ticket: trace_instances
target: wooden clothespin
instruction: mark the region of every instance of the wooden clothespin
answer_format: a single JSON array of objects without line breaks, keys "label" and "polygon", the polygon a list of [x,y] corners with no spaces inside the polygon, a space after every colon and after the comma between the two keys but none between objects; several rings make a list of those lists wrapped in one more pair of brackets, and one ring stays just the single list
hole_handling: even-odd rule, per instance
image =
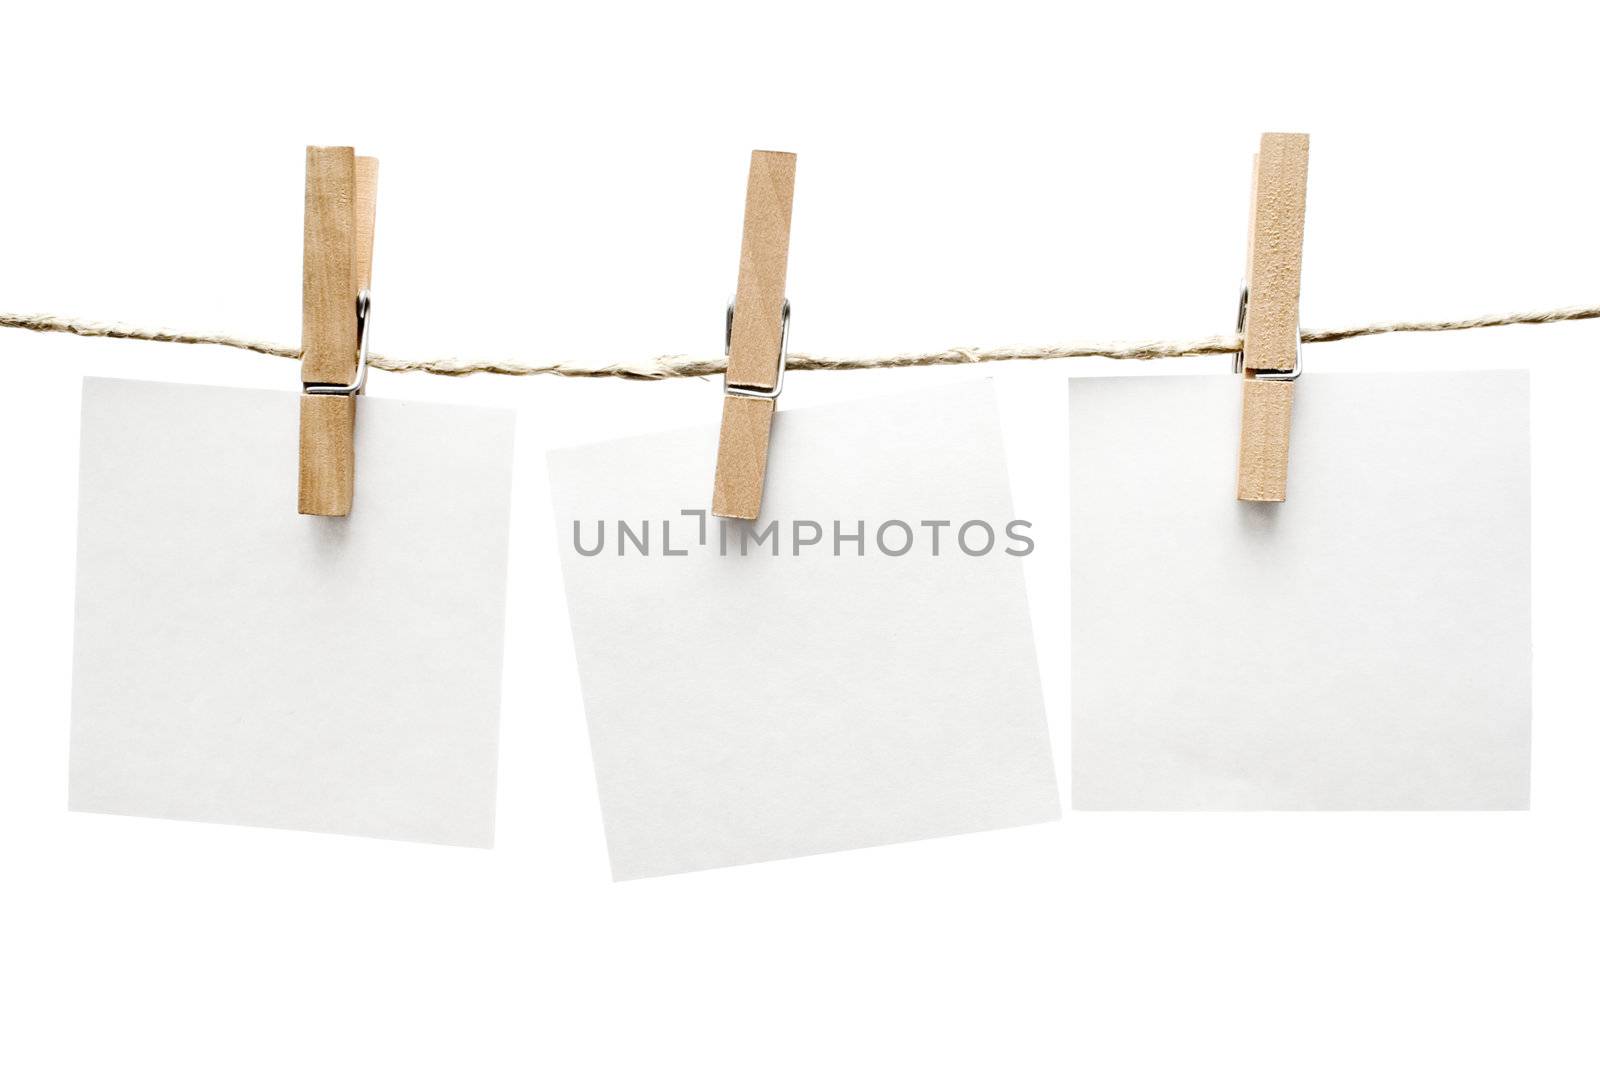
[{"label": "wooden clothespin", "polygon": [[1241,440],[1236,498],[1241,501],[1281,502],[1285,500],[1294,383],[1301,373],[1299,305],[1308,167],[1309,135],[1294,133],[1266,133],[1256,157],[1247,276],[1240,298],[1239,325],[1244,345],[1234,367],[1244,374]]},{"label": "wooden clothespin", "polygon": [[789,311],[785,290],[796,160],[793,153],[756,151],[751,156],[737,290],[727,312],[725,394],[715,476],[712,511],[718,517],[756,519],[761,507],[775,400],[781,392],[785,367]]},{"label": "wooden clothespin", "polygon": [[299,512],[304,515],[343,516],[350,514],[354,492],[354,437],[356,397],[364,388],[371,313],[370,292],[378,162],[375,158],[356,156],[353,147],[307,147],[304,231],[302,367],[299,449]]}]

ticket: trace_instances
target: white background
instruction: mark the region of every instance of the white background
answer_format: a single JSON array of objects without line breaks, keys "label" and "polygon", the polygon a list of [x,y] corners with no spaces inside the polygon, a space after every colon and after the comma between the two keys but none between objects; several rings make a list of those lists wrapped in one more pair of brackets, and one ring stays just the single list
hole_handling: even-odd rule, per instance
[{"label": "white background", "polygon": [[[1313,327],[1595,302],[1600,231],[1591,23],[1578,5],[1521,4],[1490,13],[1397,4],[1135,7],[989,4],[942,11],[930,4],[650,5],[491,12],[461,2],[414,14],[333,5],[13,7],[3,25],[0,307],[297,341],[304,144],[351,143],[381,158],[374,348],[399,354],[613,357],[717,350],[735,272],[748,150],[775,147],[800,153],[790,280],[795,350],[829,352],[1208,335],[1230,328],[1243,252],[1251,150],[1264,129],[1313,133],[1303,321]],[[16,1063],[458,1063],[1594,1063],[1600,731],[1592,688],[1597,323],[1317,345],[1308,370],[1533,367],[1535,747],[1531,814],[1206,816],[1069,814],[1061,824],[620,885],[609,882],[545,491],[544,447],[716,419],[718,385],[374,376],[373,394],[517,406],[520,420],[497,849],[481,851],[65,813],[78,386],[83,373],[295,389],[294,364],[243,352],[4,333],[0,453],[6,479],[0,662],[0,1059]],[[782,402],[791,407],[992,373],[999,380],[1018,508],[1041,534],[1028,576],[1058,767],[1069,767],[1065,392],[1068,375],[1123,372],[1111,366],[1055,365],[795,375]],[[1132,373],[1227,373],[1216,358]]]}]

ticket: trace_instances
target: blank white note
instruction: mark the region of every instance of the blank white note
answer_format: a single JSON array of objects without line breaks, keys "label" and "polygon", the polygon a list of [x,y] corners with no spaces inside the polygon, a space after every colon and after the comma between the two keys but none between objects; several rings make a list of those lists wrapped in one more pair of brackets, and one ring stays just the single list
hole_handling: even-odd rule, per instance
[{"label": "blank white note", "polygon": [[717,435],[715,425],[555,452],[550,461],[564,572],[613,874],[627,879],[1034,823],[1059,816],[1020,557],[1021,543],[1006,533],[1013,514],[992,386],[982,382],[776,415],[762,519],[753,524],[682,514],[709,508]]},{"label": "blank white note", "polygon": [[297,515],[298,393],[90,379],[84,385],[70,800],[72,810],[254,825],[476,846],[492,845],[513,420],[509,411],[363,398],[359,401],[355,505],[348,519]]},{"label": "blank white note", "polygon": [[1521,809],[1528,804],[1530,724],[1530,519],[1528,378],[1524,372],[1308,375],[1296,386],[1287,503],[1249,504],[1234,500],[1241,386],[1231,377],[1074,379],[1071,390],[1073,703],[1073,804],[1084,809]]}]

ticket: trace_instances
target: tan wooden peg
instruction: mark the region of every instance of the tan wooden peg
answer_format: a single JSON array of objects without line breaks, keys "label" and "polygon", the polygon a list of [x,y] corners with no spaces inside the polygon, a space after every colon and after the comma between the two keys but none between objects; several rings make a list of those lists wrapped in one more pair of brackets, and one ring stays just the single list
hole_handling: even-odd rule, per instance
[{"label": "tan wooden peg", "polygon": [[724,406],[715,473],[712,512],[719,517],[757,519],[761,506],[775,403],[782,387],[787,335],[788,311],[785,291],[796,160],[791,152],[754,151],[751,156],[737,288],[728,316]]},{"label": "tan wooden peg", "polygon": [[370,324],[370,290],[378,165],[376,158],[357,157],[351,147],[312,147],[307,148],[304,235],[303,306],[299,456],[299,512],[306,515],[343,516],[350,514],[354,493],[354,442],[356,398],[364,386],[366,329]]},{"label": "tan wooden peg", "polygon": [[1237,497],[1240,501],[1283,502],[1286,498],[1290,429],[1295,381],[1301,371],[1299,305],[1310,136],[1296,133],[1266,133],[1256,157],[1246,284],[1241,306],[1243,345],[1240,367],[1244,373]]}]

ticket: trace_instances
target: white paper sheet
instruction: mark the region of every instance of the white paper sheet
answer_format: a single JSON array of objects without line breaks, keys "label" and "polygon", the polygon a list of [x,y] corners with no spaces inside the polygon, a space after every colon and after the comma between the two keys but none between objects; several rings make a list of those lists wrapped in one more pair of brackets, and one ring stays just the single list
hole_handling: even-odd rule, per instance
[{"label": "white paper sheet", "polygon": [[[614,878],[627,879],[1047,821],[1060,814],[1020,561],[1004,549],[1024,550],[1003,532],[1013,515],[992,387],[981,383],[777,414],[762,519],[754,524],[708,519],[702,546],[698,518],[680,512],[709,507],[716,440],[714,425],[551,453],[552,481],[567,591]],[[987,520],[998,533],[994,551],[970,557],[956,545],[957,526]],[[651,555],[617,553],[616,519],[651,524]],[[905,555],[886,556],[875,542],[883,522],[904,520],[918,537]],[[779,521],[779,556],[765,544],[740,556],[740,530],[758,531]],[[864,522],[867,543],[833,556],[833,521],[848,535]],[[609,528],[603,552],[585,557],[574,548],[574,520],[591,550],[601,518]],[[794,520],[821,523],[824,544],[794,548],[813,531],[794,532]],[[923,520],[947,520],[937,557]],[[884,544],[898,552],[906,535],[892,527]],[[986,543],[980,527],[970,528],[969,549]],[[670,545],[662,545],[662,519],[670,520]],[[719,553],[722,531],[730,536],[728,555]]]},{"label": "white paper sheet", "polygon": [[1240,382],[1228,377],[1074,379],[1071,391],[1073,703],[1073,799],[1083,809],[1521,809],[1528,804],[1531,684],[1529,405],[1525,372],[1307,375],[1296,387],[1287,503],[1247,504],[1235,501]]},{"label": "white paper sheet", "polygon": [[477,846],[492,845],[513,419],[509,411],[362,398],[358,411],[356,500],[348,519],[296,515],[298,395],[282,392],[92,379],[84,385],[74,694],[69,805],[74,810],[231,823]]}]

